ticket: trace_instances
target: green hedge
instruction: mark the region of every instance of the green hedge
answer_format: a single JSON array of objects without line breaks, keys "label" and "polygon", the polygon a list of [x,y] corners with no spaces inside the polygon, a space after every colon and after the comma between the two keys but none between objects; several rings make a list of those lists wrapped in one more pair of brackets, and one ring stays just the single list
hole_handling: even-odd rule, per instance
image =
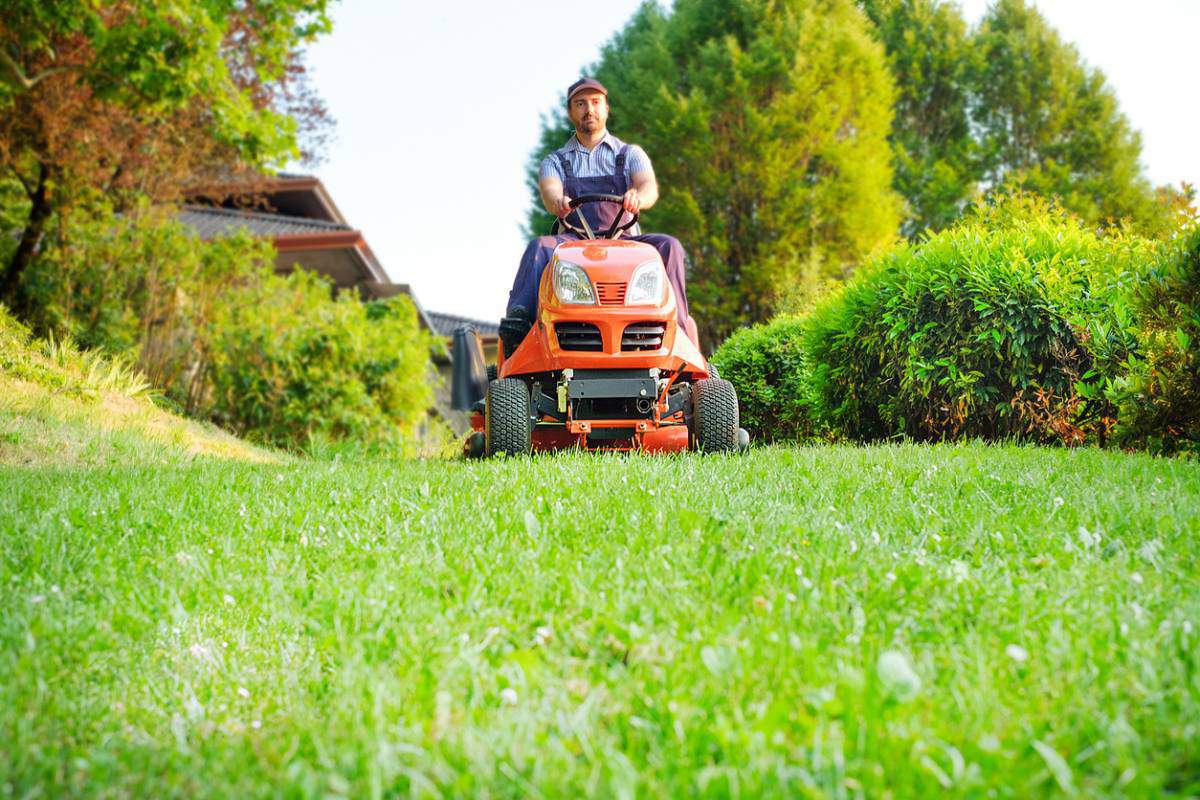
[{"label": "green hedge", "polygon": [[[765,439],[817,434],[866,441],[901,436],[923,441],[957,437],[1072,443],[1104,441],[1117,422],[1118,407],[1131,407],[1117,382],[1155,341],[1137,327],[1138,316],[1151,300],[1136,301],[1134,289],[1157,256],[1152,242],[1125,235],[1102,236],[1035,198],[1009,198],[918,244],[902,248],[863,267],[851,282],[828,297],[806,319],[789,318],[740,332],[720,347],[713,359],[737,387],[746,417]],[[1181,379],[1192,364],[1160,349],[1171,363],[1174,406],[1191,398]],[[1171,329],[1172,342],[1192,341],[1190,332]],[[1171,287],[1184,280],[1176,270]]]},{"label": "green hedge", "polygon": [[294,448],[307,446],[315,439],[322,441],[351,440],[414,452],[418,431],[433,401],[430,354],[434,339],[419,327],[415,309],[409,298],[400,296],[384,302],[365,304],[347,292],[332,301],[329,285],[313,273],[301,270],[284,277],[268,276],[233,293],[218,311],[209,335],[214,417],[235,431],[257,441]]},{"label": "green hedge", "polygon": [[765,324],[743,329],[729,337],[715,352],[712,358],[722,377],[731,381],[738,390],[741,423],[756,441],[796,441],[812,437],[814,429],[809,406],[810,381],[804,346],[807,324],[806,318],[795,316],[782,316]]},{"label": "green hedge", "polygon": [[1107,396],[1117,407],[1116,440],[1123,445],[1147,448],[1153,452],[1172,453],[1177,452],[1200,453],[1200,227],[1194,227],[1173,241],[1151,268],[1140,275],[1133,292],[1139,322],[1137,350],[1124,365],[1125,372],[1108,387]]}]

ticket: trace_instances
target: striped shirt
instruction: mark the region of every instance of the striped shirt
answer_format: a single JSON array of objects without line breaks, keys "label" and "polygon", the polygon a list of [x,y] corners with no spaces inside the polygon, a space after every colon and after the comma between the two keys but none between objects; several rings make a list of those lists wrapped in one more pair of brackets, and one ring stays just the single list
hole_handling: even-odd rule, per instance
[{"label": "striped shirt", "polygon": [[[561,148],[545,158],[540,167],[539,180],[552,177],[565,182],[565,177],[557,157],[559,153],[566,155],[576,178],[582,178],[612,175],[615,170],[617,154],[625,143],[610,133],[606,133],[605,137],[590,151],[583,146],[575,135]],[[650,160],[643,149],[637,145],[630,145],[627,153],[625,165],[625,177],[628,184],[632,186],[631,175],[644,172],[654,173]]]}]

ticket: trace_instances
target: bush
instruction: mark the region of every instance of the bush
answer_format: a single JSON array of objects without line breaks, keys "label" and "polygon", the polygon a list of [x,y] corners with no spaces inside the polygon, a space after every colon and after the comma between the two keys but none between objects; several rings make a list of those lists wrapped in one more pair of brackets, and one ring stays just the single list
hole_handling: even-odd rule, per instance
[{"label": "bush", "polygon": [[294,448],[305,447],[313,439],[338,441],[348,439],[414,452],[416,433],[434,399],[429,380],[432,337],[419,327],[415,308],[406,296],[367,305],[346,292],[333,301],[328,284],[311,272],[301,270],[284,277],[265,275],[259,281],[234,291],[218,310],[208,335],[215,418],[241,434],[261,442]]},{"label": "bush", "polygon": [[1200,453],[1200,229],[1198,225],[1178,237],[1151,268],[1140,275],[1133,294],[1139,318],[1138,349],[1124,364],[1126,372],[1111,383],[1106,395],[1117,407],[1116,441],[1126,446],[1136,446],[1163,453]]},{"label": "bush", "polygon": [[814,429],[810,415],[809,372],[804,351],[807,319],[797,316],[781,316],[768,323],[740,330],[722,343],[712,357],[722,377],[732,382],[738,393],[741,423],[757,441],[795,441],[811,437]]},{"label": "bush", "polygon": [[1152,249],[1148,243],[1131,237],[1101,237],[1039,200],[1012,197],[917,245],[901,249],[864,268],[856,279],[814,311],[807,347],[812,373],[812,412],[835,433],[864,441],[902,435],[921,440],[961,437],[1004,438],[1080,443],[1091,433],[1102,440],[1115,412],[1103,389],[1137,345],[1132,332],[1132,315],[1123,286]]},{"label": "bush", "polygon": [[243,233],[204,242],[174,217],[174,208],[139,206],[118,215],[102,202],[75,209],[71,215],[55,217],[54,233],[47,248],[31,267],[26,279],[32,307],[31,325],[39,335],[73,339],[85,348],[96,349],[136,362],[154,385],[183,410],[198,415],[205,414],[205,356],[199,335],[233,286],[253,283],[257,274],[274,269],[271,244]]}]

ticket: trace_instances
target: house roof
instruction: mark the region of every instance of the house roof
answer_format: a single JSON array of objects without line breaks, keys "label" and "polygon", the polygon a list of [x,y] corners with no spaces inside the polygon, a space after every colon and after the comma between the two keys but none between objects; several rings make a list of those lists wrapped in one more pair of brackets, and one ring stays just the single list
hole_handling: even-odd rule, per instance
[{"label": "house roof", "polygon": [[203,240],[231,234],[244,227],[253,235],[272,237],[301,234],[323,233],[333,231],[354,232],[350,226],[342,223],[279,214],[194,205],[184,205],[177,218],[193,228]]},{"label": "house roof", "polygon": [[488,322],[461,316],[436,312],[428,312],[428,317],[434,332],[440,335],[448,337],[452,336],[457,328],[463,325],[471,325],[485,339],[498,337],[499,328],[498,323]]}]

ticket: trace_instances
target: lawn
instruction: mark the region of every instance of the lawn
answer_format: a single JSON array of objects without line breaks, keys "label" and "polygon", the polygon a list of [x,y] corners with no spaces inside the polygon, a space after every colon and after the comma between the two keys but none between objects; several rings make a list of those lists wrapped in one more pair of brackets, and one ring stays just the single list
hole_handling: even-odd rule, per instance
[{"label": "lawn", "polygon": [[743,457],[548,457],[499,463],[291,460],[273,465],[198,460],[149,466],[0,467],[0,797],[342,796],[477,795],[498,797],[633,796],[1029,797],[1058,795],[1148,797],[1200,794],[1200,464],[1093,450],[901,445],[759,449]]}]

